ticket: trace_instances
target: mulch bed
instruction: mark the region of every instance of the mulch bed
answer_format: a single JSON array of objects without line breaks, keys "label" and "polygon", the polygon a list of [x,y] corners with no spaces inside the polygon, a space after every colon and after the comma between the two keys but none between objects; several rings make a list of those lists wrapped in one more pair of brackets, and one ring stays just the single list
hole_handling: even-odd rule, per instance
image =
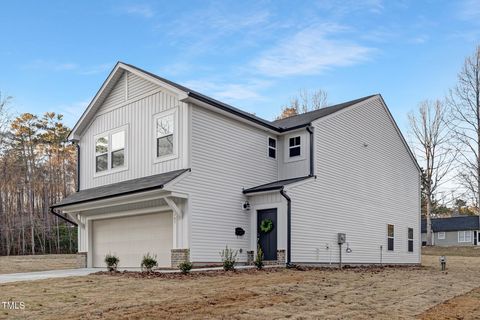
[{"label": "mulch bed", "polygon": [[[192,279],[208,277],[225,276],[232,276],[248,274],[266,274],[279,272],[283,272],[288,269],[284,267],[271,267],[260,270],[255,268],[245,269],[236,269],[235,271],[213,270],[208,270],[202,271],[196,268],[196,271],[185,274],[179,273],[147,272],[133,271],[126,271],[128,270],[114,272],[102,271],[94,273],[93,275],[97,275],[123,277],[145,279],[152,279],[156,278],[167,279]],[[334,267],[299,266],[295,266],[287,270],[299,271],[316,271],[339,272],[372,273],[380,273],[389,270],[425,270],[429,268],[418,266],[350,266],[346,265],[342,270]]]}]

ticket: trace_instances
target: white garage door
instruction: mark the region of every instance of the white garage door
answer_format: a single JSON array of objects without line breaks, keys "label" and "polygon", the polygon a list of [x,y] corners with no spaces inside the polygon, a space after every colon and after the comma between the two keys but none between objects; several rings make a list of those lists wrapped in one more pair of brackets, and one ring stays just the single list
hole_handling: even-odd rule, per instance
[{"label": "white garage door", "polygon": [[172,245],[172,225],[173,223],[172,212],[164,212],[151,214],[100,220],[94,220],[92,224],[92,235],[93,267],[105,267],[104,258],[107,253],[111,253],[116,255],[120,258],[119,268],[140,267],[141,261],[144,254],[148,253],[157,255],[157,259],[159,266],[170,267],[170,257]]}]

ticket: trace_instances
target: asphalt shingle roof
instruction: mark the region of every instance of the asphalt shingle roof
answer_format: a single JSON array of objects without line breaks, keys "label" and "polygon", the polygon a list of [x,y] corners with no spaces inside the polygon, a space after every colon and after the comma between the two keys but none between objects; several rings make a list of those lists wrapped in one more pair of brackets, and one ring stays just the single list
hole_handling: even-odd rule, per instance
[{"label": "asphalt shingle roof", "polygon": [[121,62],[125,65],[149,75],[178,89],[185,92],[190,96],[199,100],[213,105],[223,110],[248,119],[276,131],[281,132],[290,130],[308,125],[313,121],[320,118],[331,114],[345,108],[368,99],[376,95],[372,95],[324,108],[317,110],[275,121],[269,121],[261,118],[230,105],[217,100],[181,85],[135,66]]},{"label": "asphalt shingle roof", "polygon": [[146,191],[156,189],[162,189],[165,184],[180,176],[182,174],[190,170],[191,169],[182,169],[160,174],[135,179],[98,187],[82,190],[71,195],[65,198],[59,202],[51,206],[51,208],[57,208],[80,203],[97,200],[108,198],[114,196],[118,196],[136,192]]},{"label": "asphalt shingle roof", "polygon": [[280,190],[286,185],[304,180],[312,177],[310,176],[303,176],[305,177],[300,177],[289,179],[281,180],[261,185],[246,189],[243,190],[244,195],[245,194],[257,192],[271,191],[276,190]]},{"label": "asphalt shingle roof", "polygon": [[[432,226],[432,230],[435,232],[460,231],[465,230],[480,230],[480,221],[479,216],[455,216],[457,217],[441,218],[431,218]],[[422,218],[421,225],[421,232],[426,234],[426,220]]]}]

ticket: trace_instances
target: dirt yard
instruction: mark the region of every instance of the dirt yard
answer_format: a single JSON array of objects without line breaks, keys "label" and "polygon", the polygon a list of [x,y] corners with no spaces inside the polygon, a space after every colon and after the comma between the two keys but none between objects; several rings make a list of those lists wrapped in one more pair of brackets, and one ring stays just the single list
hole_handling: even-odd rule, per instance
[{"label": "dirt yard", "polygon": [[[438,257],[426,255],[423,268],[405,268],[326,270],[297,271],[284,269],[258,272],[241,272],[212,276],[187,276],[182,279],[155,278],[151,279],[135,278],[127,276],[92,275],[87,277],[69,278],[0,285],[0,301],[10,300],[25,303],[25,310],[10,310],[0,309],[0,318],[52,319],[62,315],[62,319],[191,319],[195,318],[252,319],[292,318],[291,319],[413,319],[421,316],[425,319],[449,319],[450,313],[437,304],[469,292],[479,286],[480,258],[452,256],[448,258],[448,272],[439,272]],[[478,293],[473,292],[466,295],[478,301]],[[479,318],[480,312],[476,309],[474,315]]]},{"label": "dirt yard", "polygon": [[60,254],[58,255],[51,255],[7,256],[0,256],[0,274],[15,273],[35,271],[40,271],[60,269],[69,269],[76,268],[76,254]]}]

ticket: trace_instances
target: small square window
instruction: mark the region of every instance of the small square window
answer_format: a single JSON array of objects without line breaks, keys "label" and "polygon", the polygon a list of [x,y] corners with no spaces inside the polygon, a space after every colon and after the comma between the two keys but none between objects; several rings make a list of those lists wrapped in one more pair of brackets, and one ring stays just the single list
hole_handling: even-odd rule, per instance
[{"label": "small square window", "polygon": [[445,239],[445,232],[438,232],[437,234],[437,238],[441,240]]}]

